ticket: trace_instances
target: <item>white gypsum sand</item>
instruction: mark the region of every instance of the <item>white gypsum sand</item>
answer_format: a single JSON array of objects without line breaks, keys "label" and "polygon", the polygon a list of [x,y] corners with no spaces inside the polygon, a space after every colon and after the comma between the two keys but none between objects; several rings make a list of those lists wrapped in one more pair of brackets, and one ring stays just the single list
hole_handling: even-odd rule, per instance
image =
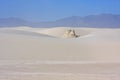
[{"label": "white gypsum sand", "polygon": [[[120,79],[119,74],[120,76],[120,29],[113,29],[85,28],[67,28],[63,27],[51,28],[40,28],[20,27],[16,27],[12,28],[1,28],[0,31],[0,79],[7,80],[19,79],[26,80],[26,79],[31,80],[36,80],[40,79],[49,80],[80,80],[80,79],[87,80],[109,80],[113,78],[113,80],[118,80]],[[76,38],[64,38],[63,36],[67,30],[74,30],[76,35],[80,36]]]}]

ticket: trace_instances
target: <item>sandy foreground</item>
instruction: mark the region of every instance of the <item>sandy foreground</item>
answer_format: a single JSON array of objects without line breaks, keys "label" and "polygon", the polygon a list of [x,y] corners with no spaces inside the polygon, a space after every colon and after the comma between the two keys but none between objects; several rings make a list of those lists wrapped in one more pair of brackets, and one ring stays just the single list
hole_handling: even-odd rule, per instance
[{"label": "sandy foreground", "polygon": [[[112,29],[80,28],[67,28],[63,27],[51,28],[41,28],[21,27],[16,27],[12,28],[0,28],[0,80],[120,80],[120,29]],[[77,38],[64,38],[63,36],[66,30],[70,30],[68,29],[74,29],[77,35],[81,35]]]}]

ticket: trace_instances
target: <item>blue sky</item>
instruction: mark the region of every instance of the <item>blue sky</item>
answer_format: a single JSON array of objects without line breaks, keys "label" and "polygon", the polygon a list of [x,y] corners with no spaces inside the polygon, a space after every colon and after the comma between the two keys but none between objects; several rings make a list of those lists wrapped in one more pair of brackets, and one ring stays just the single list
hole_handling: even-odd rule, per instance
[{"label": "blue sky", "polygon": [[71,16],[84,16],[98,14],[105,13],[116,14],[120,14],[120,0],[0,0],[0,18],[15,17],[16,17],[32,21],[49,21],[58,19]]}]

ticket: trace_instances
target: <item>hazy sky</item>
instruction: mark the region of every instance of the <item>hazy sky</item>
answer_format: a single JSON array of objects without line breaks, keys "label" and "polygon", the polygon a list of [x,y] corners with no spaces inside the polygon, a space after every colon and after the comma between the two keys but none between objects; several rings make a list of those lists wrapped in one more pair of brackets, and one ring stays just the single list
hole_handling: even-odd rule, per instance
[{"label": "hazy sky", "polygon": [[54,20],[66,17],[73,16],[83,16],[97,14],[105,13],[120,14],[120,0],[0,0],[0,18],[15,17],[26,19],[32,21],[47,21]]}]

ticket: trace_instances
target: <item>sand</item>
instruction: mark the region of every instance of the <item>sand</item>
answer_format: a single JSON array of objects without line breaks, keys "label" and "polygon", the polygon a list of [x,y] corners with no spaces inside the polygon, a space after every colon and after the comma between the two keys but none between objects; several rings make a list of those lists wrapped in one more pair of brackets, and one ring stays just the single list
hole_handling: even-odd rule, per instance
[{"label": "sand", "polygon": [[[96,28],[74,28],[66,27],[46,28],[42,28],[20,27],[14,27],[12,28],[0,28],[0,80],[97,80],[120,80],[120,29],[114,29],[102,28],[104,29]],[[70,30],[68,29],[73,29],[77,35],[81,36],[77,38],[64,38],[63,35],[64,35],[66,30]]]}]

